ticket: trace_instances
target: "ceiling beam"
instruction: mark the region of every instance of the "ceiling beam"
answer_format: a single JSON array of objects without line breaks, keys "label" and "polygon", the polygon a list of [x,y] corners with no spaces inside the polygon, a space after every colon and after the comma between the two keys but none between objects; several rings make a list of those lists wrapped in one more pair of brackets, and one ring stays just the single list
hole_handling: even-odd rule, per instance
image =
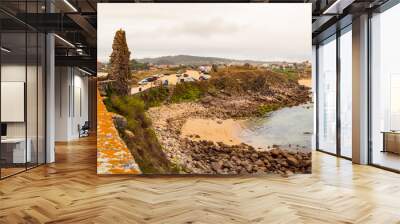
[{"label": "ceiling beam", "polygon": [[[97,30],[88,22],[86,18],[79,14],[68,14],[67,16],[72,20],[79,26],[81,27],[83,31],[87,34],[89,38],[88,37],[87,41],[94,40],[94,42],[96,42],[97,34]],[[95,45],[97,43],[91,43],[91,45]]]},{"label": "ceiling beam", "polygon": [[324,10],[323,14],[342,14],[345,9],[354,2],[356,1],[354,0],[336,0]]},{"label": "ceiling beam", "polygon": [[94,71],[96,71],[96,67],[97,63],[96,58],[89,56],[55,56],[55,65],[58,66],[66,66],[81,67],[85,67],[90,69]]}]

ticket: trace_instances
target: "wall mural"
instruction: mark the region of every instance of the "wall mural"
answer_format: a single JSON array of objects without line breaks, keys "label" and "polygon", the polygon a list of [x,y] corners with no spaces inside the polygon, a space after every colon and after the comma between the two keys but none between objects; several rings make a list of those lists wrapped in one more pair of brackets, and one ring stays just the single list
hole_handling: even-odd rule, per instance
[{"label": "wall mural", "polygon": [[297,173],[311,173],[311,143],[313,128],[313,109],[311,83],[311,4],[139,4],[105,3],[98,6],[98,174],[272,174],[291,175]]}]

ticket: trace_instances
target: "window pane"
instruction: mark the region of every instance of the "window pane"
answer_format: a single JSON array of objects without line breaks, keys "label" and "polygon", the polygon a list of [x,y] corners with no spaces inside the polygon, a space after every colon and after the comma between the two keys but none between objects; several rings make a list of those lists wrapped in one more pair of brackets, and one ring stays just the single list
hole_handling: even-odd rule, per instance
[{"label": "window pane", "polygon": [[398,27],[398,21],[400,21],[400,5],[397,5],[392,8],[380,14],[375,15],[372,19],[372,103],[372,151],[372,163],[393,169],[400,170],[400,113],[399,109],[400,83],[400,72],[398,52],[400,52],[400,34],[395,27]]},{"label": "window pane", "polygon": [[319,91],[318,96],[319,122],[318,126],[319,130],[319,149],[332,153],[336,153],[336,42],[334,37],[333,40],[325,44],[319,46],[318,51],[319,51],[318,58],[318,89]]},{"label": "window pane", "polygon": [[341,131],[341,155],[351,158],[352,156],[352,35],[351,30],[341,35],[340,40],[340,70],[341,68],[340,77],[340,109]]}]

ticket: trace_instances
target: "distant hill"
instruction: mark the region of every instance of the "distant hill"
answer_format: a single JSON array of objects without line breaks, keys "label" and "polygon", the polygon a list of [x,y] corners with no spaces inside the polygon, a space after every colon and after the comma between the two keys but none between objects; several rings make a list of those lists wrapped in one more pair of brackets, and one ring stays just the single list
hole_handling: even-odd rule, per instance
[{"label": "distant hill", "polygon": [[192,56],[190,55],[178,55],[174,56],[165,56],[153,58],[151,58],[135,59],[139,62],[144,63],[149,63],[157,65],[165,64],[176,65],[182,64],[187,65],[194,65],[215,64],[226,64],[235,63],[242,64],[246,63],[253,64],[257,64],[272,63],[270,62],[259,61],[247,60],[239,60],[223,58],[213,57]]}]

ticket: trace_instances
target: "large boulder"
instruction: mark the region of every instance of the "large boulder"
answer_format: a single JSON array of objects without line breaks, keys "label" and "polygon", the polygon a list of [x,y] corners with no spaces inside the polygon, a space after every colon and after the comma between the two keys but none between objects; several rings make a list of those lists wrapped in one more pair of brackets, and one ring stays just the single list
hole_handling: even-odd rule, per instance
[{"label": "large boulder", "polygon": [[125,129],[127,130],[124,130],[124,132],[125,136],[129,139],[133,139],[135,137],[134,133],[129,130]]},{"label": "large boulder", "polygon": [[125,130],[127,128],[127,124],[128,124],[127,120],[124,116],[117,114],[113,114],[112,118],[115,126],[117,129],[121,131],[121,130]]},{"label": "large boulder", "polygon": [[205,104],[209,104],[213,101],[213,97],[209,96],[207,96],[203,97],[200,101],[201,101],[201,103]]},{"label": "large boulder", "polygon": [[298,167],[300,164],[298,160],[293,156],[291,155],[287,155],[286,159],[288,164],[292,166]]}]

